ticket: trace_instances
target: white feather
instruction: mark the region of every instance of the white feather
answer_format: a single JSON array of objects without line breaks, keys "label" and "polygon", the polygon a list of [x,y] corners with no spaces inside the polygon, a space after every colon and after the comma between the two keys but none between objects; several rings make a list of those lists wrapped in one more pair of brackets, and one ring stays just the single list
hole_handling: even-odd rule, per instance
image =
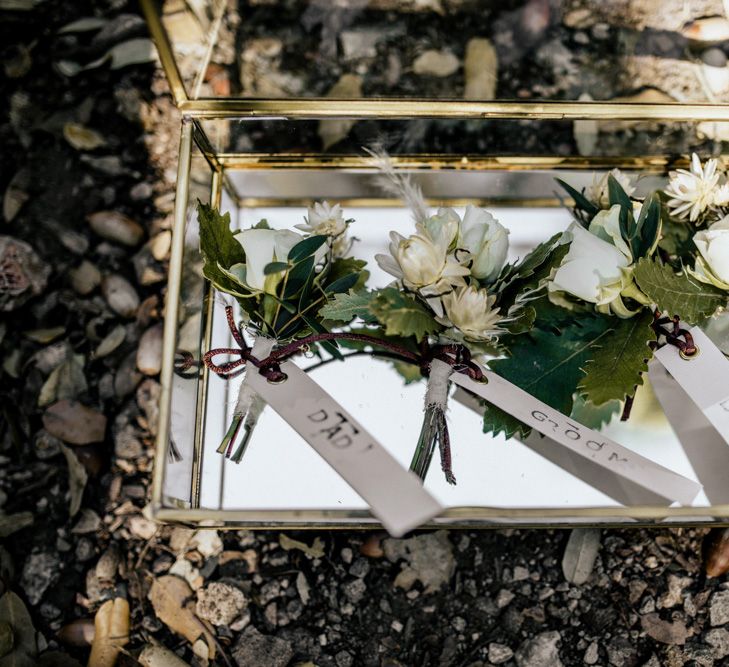
[{"label": "white feather", "polygon": [[429,216],[428,208],[419,185],[413,182],[410,175],[396,172],[392,159],[385,149],[376,145],[371,148],[363,148],[373,158],[375,166],[380,170],[380,175],[378,182],[385,192],[399,197],[410,209],[416,223],[424,222]]}]

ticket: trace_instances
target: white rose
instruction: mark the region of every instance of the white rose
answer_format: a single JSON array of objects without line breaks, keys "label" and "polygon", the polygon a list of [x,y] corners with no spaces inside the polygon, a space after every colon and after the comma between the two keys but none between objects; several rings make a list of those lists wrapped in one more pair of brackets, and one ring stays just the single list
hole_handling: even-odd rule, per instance
[{"label": "white rose", "polygon": [[607,305],[619,298],[621,292],[631,281],[629,269],[630,261],[628,256],[611,243],[586,230],[578,223],[574,223],[566,230],[572,239],[569,250],[547,287],[550,292],[563,291],[598,306]]},{"label": "white rose", "polygon": [[463,286],[443,296],[443,303],[445,310],[445,317],[437,318],[440,323],[455,327],[469,340],[487,340],[495,335],[500,331],[498,325],[500,318],[498,309],[494,310],[495,295],[490,295],[485,288],[479,289],[474,286]]},{"label": "white rose", "polygon": [[424,231],[429,236],[440,245],[450,248],[456,239],[458,233],[461,220],[457,212],[451,208],[439,208],[437,214],[431,216],[418,226],[420,231]]},{"label": "white rose", "polygon": [[492,281],[497,277],[504,265],[508,251],[508,230],[502,225],[489,213],[483,209],[468,205],[466,209],[464,216],[459,228],[458,247],[468,250],[472,256],[471,274],[479,280]]},{"label": "white rose", "polygon": [[623,255],[632,260],[632,253],[627,243],[623,238],[620,228],[620,219],[621,205],[613,205],[609,210],[602,210],[597,213],[589,224],[589,232],[603,240],[615,246]]},{"label": "white rose", "polygon": [[246,258],[245,284],[253,291],[261,291],[271,294],[275,294],[276,287],[283,276],[283,272],[264,276],[264,269],[267,264],[276,261],[286,261],[289,252],[294,245],[303,240],[303,236],[288,230],[254,229],[247,229],[236,235],[245,252]]},{"label": "white rose", "polygon": [[714,224],[707,229],[697,232],[693,238],[694,242],[700,253],[700,257],[697,258],[696,275],[705,281],[709,282],[722,289],[729,290],[729,215]]}]

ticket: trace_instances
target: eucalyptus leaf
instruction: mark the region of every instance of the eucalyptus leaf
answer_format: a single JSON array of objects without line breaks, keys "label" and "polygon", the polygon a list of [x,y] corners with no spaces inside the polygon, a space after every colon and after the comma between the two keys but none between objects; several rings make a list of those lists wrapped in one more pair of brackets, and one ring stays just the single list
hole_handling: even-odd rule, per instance
[{"label": "eucalyptus leaf", "polygon": [[299,262],[314,255],[328,240],[330,236],[324,235],[318,235],[309,237],[295,244],[290,250],[287,257],[288,261],[292,263]]},{"label": "eucalyptus leaf", "polygon": [[596,528],[575,528],[571,531],[562,560],[562,570],[566,580],[571,583],[579,585],[586,583],[592,573],[600,546],[600,530]]},{"label": "eucalyptus leaf", "polygon": [[359,273],[353,273],[341,277],[327,285],[324,290],[327,294],[347,293],[346,292],[353,287],[358,283],[360,275]]},{"label": "eucalyptus leaf", "polygon": [[264,275],[270,275],[278,273],[285,271],[289,268],[289,264],[286,262],[271,262],[264,267],[263,271]]},{"label": "eucalyptus leaf", "polygon": [[556,180],[562,187],[572,198],[574,200],[577,207],[585,212],[591,218],[595,216],[599,211],[601,209],[595,204],[586,198],[583,193],[577,190],[569,184],[562,180],[557,178]]}]

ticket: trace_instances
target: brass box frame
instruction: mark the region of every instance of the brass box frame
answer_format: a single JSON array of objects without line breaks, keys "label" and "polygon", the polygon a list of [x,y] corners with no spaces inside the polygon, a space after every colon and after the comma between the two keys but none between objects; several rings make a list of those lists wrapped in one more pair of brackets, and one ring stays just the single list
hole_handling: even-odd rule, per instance
[{"label": "brass box frame", "polygon": [[[352,99],[292,98],[288,99],[210,98],[190,98],[186,90],[154,0],[140,0],[176,105],[182,113],[182,120],[171,255],[166,298],[159,422],[156,444],[150,512],[155,520],[225,528],[372,529],[380,526],[368,511],[306,510],[275,511],[213,510],[199,508],[199,484],[201,472],[207,369],[201,369],[196,415],[194,456],[190,507],[172,506],[163,500],[163,482],[170,435],[171,387],[174,365],[192,146],[197,145],[212,169],[211,203],[219,205],[229,169],[348,169],[369,167],[363,158],[357,156],[228,154],[214,151],[201,125],[201,120],[254,118],[299,120],[328,118],[385,119],[472,119],[704,121],[729,122],[729,106],[718,104],[665,104],[541,101],[472,101],[417,99]],[[729,525],[729,503],[702,508],[653,506],[562,508],[518,508],[462,507],[445,510],[428,527],[562,527],[593,525],[643,526],[648,525]],[[422,155],[395,159],[398,167],[412,169],[465,169],[488,170],[562,169],[571,170],[617,167],[661,172],[681,162],[661,156],[621,159],[573,157],[567,158],[532,157],[470,158]],[[210,338],[213,290],[206,284],[203,329],[204,342]],[[346,202],[351,206],[384,204],[388,201],[359,200]],[[533,200],[530,205],[554,205],[556,201]],[[240,204],[267,202],[239,200]]]}]

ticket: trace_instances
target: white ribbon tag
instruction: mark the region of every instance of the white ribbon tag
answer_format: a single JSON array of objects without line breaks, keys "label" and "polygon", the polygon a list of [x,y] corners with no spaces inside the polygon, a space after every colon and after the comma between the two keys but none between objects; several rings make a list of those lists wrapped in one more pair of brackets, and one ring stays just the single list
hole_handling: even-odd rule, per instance
[{"label": "white ribbon tag", "polygon": [[[701,490],[701,485],[627,449],[601,434],[582,425],[537,399],[492,371],[484,370],[485,383],[475,381],[461,373],[453,373],[450,378],[452,382],[481,397],[573,452],[649,491],[671,501],[677,501],[683,505],[690,505]],[[436,360],[432,363],[444,363]]]},{"label": "white ribbon tag", "polygon": [[729,444],[729,361],[721,351],[699,327],[695,327],[689,330],[700,353],[688,359],[681,358],[678,348],[671,345],[665,345],[656,352],[655,356],[690,397],[725,441]]},{"label": "white ribbon tag", "polygon": [[417,476],[403,468],[393,456],[381,445],[341,406],[318,384],[292,362],[281,363],[281,369],[289,377],[281,384],[272,384],[252,368],[246,373],[250,386],[326,460],[341,476],[370,506],[371,510],[391,535],[398,537],[441,513],[443,508],[423,487]]}]

